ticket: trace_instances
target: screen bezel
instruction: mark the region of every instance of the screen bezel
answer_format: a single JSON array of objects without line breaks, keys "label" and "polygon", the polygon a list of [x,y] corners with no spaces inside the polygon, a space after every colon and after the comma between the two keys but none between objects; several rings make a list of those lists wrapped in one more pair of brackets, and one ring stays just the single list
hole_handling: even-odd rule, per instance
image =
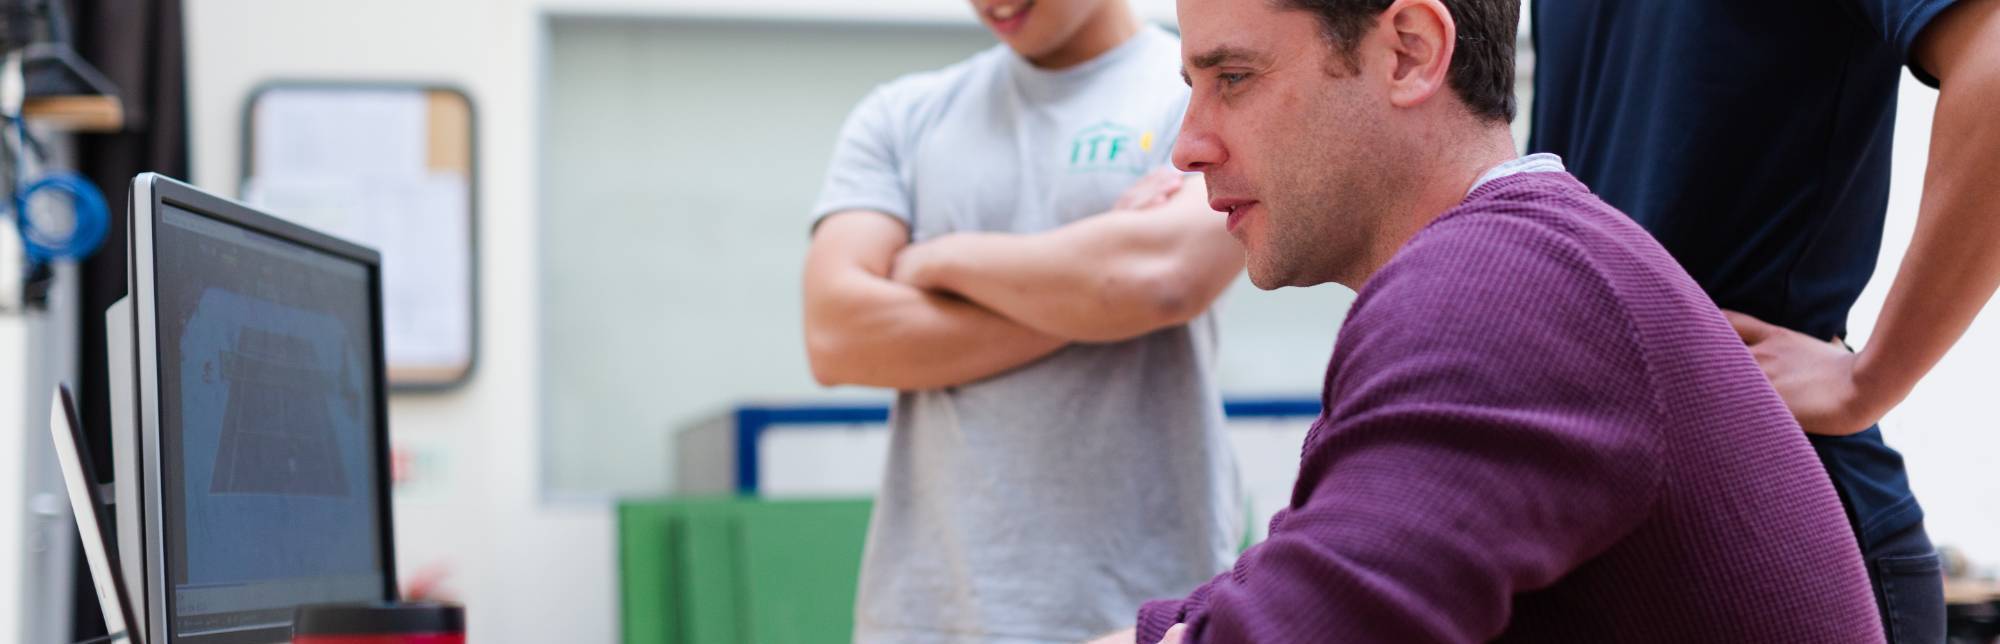
[{"label": "screen bezel", "polygon": [[116,537],[106,527],[111,525],[102,509],[110,507],[101,488],[102,482],[94,465],[88,440],[82,431],[71,392],[67,384],[59,384],[52,402],[51,429],[68,496],[82,542],[82,548],[109,638],[114,642],[137,642],[131,633],[139,627],[115,547]]},{"label": "screen bezel", "polygon": [[[386,405],[386,380],[380,256],[377,251],[300,226],[152,172],[136,176],[132,185],[131,238],[132,295],[136,300],[135,348],[140,362],[137,369],[143,466],[142,493],[146,507],[145,528],[148,641],[171,644],[188,640],[174,630],[173,563],[163,509],[165,492],[159,412],[159,340],[155,236],[164,207],[172,206],[205,218],[271,236],[361,264],[365,267],[369,306],[369,346],[374,374],[371,387],[375,403],[372,410],[375,430],[373,456],[376,475],[377,538],[384,585],[377,599],[392,600],[397,596],[393,540]],[[199,636],[203,644],[282,642],[290,638],[289,626]]]}]

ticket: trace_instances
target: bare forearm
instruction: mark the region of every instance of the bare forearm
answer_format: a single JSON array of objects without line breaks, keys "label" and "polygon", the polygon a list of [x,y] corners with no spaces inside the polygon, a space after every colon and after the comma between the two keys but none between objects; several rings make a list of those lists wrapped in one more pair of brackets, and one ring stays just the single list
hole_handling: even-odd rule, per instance
[{"label": "bare forearm", "polygon": [[1971,50],[1958,52],[1957,64],[1939,75],[1944,80],[1935,116],[1923,195],[1914,236],[1888,295],[1877,326],[1856,367],[1856,380],[1889,406],[1902,399],[1963,334],[2000,285],[2000,199],[2000,184],[1992,179],[2000,174],[2000,126],[1992,120],[1992,108],[2000,99],[2000,47],[2000,16],[1990,11],[1981,25],[1959,27],[1980,35],[1956,34]]},{"label": "bare forearm", "polygon": [[[1114,340],[1141,334],[1180,316],[1191,304],[1180,300],[1166,262],[1132,256],[1105,240],[1061,230],[1065,234],[1023,235],[973,233],[940,238],[935,253],[939,258],[931,285],[990,307],[1040,331],[1086,341]],[[1101,215],[1100,219],[1127,216],[1120,213]]]},{"label": "bare forearm", "polygon": [[1117,211],[1099,215],[1044,233],[1029,235],[974,233],[940,237],[923,250],[929,268],[913,279],[919,286],[953,292],[1045,333],[1079,341],[1109,341],[1130,338],[1193,318],[1207,308],[1242,268],[1241,251],[1223,229],[1220,217],[1208,211],[1196,194],[1178,207],[1161,211]]},{"label": "bare forearm", "polygon": [[907,226],[893,217],[868,211],[850,211],[828,215],[816,229],[803,276],[805,339],[813,374],[823,385],[852,384],[910,390],[933,389],[973,382],[1020,366],[1060,348],[1064,341],[1035,331],[971,303],[929,293],[887,279],[891,262],[908,240]]},{"label": "bare forearm", "polygon": [[807,346],[814,373],[823,384],[849,384],[909,390],[934,389],[965,384],[1017,368],[1059,349],[1065,341],[1036,331],[973,304],[872,277],[848,276],[845,284],[833,287],[821,298],[807,298]]}]

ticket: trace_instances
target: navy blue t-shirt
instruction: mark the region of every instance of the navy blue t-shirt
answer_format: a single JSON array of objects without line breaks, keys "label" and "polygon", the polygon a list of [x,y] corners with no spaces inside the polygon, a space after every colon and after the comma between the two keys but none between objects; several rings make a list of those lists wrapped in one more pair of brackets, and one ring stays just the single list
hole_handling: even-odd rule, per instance
[{"label": "navy blue t-shirt", "polygon": [[[1891,146],[1899,77],[1921,32],[1952,0],[1536,0],[1532,5],[1536,68],[1530,151],[1559,153],[1573,174],[1651,231],[1719,305],[1820,338],[1845,337],[1847,315],[1875,269],[1889,192]],[[1884,444],[1878,428],[1845,438],[1811,437],[1852,516],[1864,546],[1922,520],[1899,455]]]}]

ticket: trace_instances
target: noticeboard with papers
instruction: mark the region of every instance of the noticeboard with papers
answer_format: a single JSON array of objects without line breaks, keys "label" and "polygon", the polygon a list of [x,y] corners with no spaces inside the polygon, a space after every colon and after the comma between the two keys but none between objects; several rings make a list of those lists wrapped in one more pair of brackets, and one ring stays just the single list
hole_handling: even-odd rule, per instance
[{"label": "noticeboard with papers", "polygon": [[245,104],[241,196],[246,203],[285,218],[377,249],[383,256],[383,308],[388,374],[391,385],[401,389],[450,387],[470,377],[477,348],[475,223],[477,183],[472,102],[462,91],[433,84],[282,82],[261,85]]}]

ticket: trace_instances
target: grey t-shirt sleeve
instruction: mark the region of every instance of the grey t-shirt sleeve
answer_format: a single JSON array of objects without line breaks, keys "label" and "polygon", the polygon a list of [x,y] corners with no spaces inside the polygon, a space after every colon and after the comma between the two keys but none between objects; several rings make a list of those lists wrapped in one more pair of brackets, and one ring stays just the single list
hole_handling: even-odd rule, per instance
[{"label": "grey t-shirt sleeve", "polygon": [[852,210],[876,211],[892,216],[909,226],[913,208],[910,188],[904,168],[905,163],[898,107],[889,86],[875,89],[854,108],[841,129],[819,197],[812,210],[811,226],[815,228],[825,216],[838,212]]}]

